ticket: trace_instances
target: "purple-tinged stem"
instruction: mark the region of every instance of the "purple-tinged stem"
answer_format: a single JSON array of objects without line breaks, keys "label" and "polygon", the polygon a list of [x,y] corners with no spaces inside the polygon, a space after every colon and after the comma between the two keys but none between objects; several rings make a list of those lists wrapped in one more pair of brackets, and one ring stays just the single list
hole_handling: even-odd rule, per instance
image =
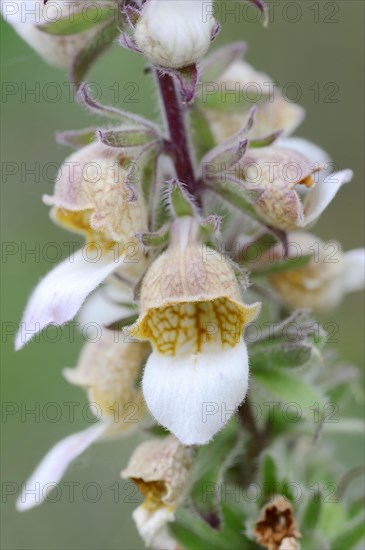
[{"label": "purple-tinged stem", "polygon": [[195,177],[194,167],[188,140],[188,136],[186,126],[186,115],[184,106],[179,92],[172,76],[168,74],[163,74],[157,70],[156,72],[165,116],[169,134],[169,151],[172,155],[174,162],[178,179],[185,184],[187,189],[193,196],[197,194],[197,183]]}]

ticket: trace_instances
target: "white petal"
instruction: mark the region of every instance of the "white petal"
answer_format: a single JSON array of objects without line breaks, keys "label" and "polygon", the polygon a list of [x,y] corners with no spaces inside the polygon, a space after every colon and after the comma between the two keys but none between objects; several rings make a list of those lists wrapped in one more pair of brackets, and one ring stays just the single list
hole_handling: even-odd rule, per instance
[{"label": "white petal", "polygon": [[313,163],[313,165],[317,164],[320,166],[325,166],[329,164],[331,160],[328,154],[321,148],[315,144],[302,138],[297,138],[291,137],[289,138],[284,138],[277,141],[276,144],[285,147],[290,148],[300,153]]},{"label": "white petal", "polygon": [[[81,328],[90,323],[96,323],[101,326],[108,326],[117,321],[123,318],[131,316],[136,311],[128,307],[121,305],[109,296],[108,288],[104,287],[103,288],[96,290],[85,302],[79,313],[78,318]],[[118,301],[131,302],[131,298],[130,293],[126,293],[123,300],[120,300],[121,296],[118,297]]]},{"label": "white petal", "polygon": [[85,430],[67,437],[56,444],[47,454],[42,460],[32,475],[23,486],[21,495],[18,498],[16,506],[19,511],[25,511],[34,507],[42,503],[47,496],[47,492],[56,484],[60,481],[68,466],[106,431],[109,426],[109,422],[97,422],[92,426]]},{"label": "white petal", "polygon": [[245,343],[242,339],[235,347],[222,349],[215,346],[207,352],[196,355],[174,356],[163,355],[155,351],[150,355],[145,368],[142,385],[145,399],[152,414],[158,422],[168,429],[185,445],[205,444],[223,427],[245,397],[248,386],[248,357]]},{"label": "white petal", "polygon": [[167,527],[168,522],[171,522],[175,520],[174,512],[166,506],[162,506],[152,511],[142,505],[137,508],[133,513],[133,516],[136,526],[141,537],[147,546],[161,550],[176,550],[178,546],[176,541],[170,534]]},{"label": "white petal", "polygon": [[344,253],[343,258],[344,263],[345,261],[345,271],[343,275],[343,281],[345,289],[348,292],[354,291],[363,290],[365,282],[365,249],[357,249]]},{"label": "white petal", "polygon": [[95,263],[89,260],[83,249],[61,263],[42,279],[32,294],[26,307],[17,337],[15,346],[17,350],[30,340],[34,335],[50,324],[62,325],[73,318],[87,297],[123,260],[123,256],[117,259],[112,251],[102,255]]},{"label": "white petal", "polygon": [[322,213],[331,202],[343,184],[344,184],[352,180],[353,174],[352,170],[347,169],[340,172],[333,173],[322,179],[312,188],[310,190],[306,196],[304,203],[305,220],[304,222],[305,226],[312,224]]}]

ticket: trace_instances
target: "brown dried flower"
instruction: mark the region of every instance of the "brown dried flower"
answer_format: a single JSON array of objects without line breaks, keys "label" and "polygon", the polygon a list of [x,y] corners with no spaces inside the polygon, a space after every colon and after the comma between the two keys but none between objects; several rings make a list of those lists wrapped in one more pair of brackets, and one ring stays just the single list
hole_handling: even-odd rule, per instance
[{"label": "brown dried flower", "polygon": [[[297,540],[301,536],[296,525],[293,510],[291,505],[283,496],[279,495],[265,505],[261,511],[260,516],[255,525],[254,533],[258,543],[269,550],[279,550],[287,548],[299,548]],[[297,546],[293,545],[293,542],[297,544]],[[289,541],[292,545],[288,546]]]}]

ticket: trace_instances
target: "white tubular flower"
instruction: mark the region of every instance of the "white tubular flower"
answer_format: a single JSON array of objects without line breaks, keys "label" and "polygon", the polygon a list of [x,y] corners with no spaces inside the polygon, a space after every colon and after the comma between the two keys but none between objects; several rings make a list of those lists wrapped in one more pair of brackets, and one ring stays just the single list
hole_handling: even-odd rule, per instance
[{"label": "white tubular flower", "polygon": [[[83,48],[98,32],[101,29],[97,22],[88,30],[76,34],[62,35],[64,36],[48,34],[40,30],[37,26],[46,23],[56,21],[61,18],[69,16],[71,24],[74,11],[78,10],[80,6],[80,2],[75,0],[54,0],[47,5],[44,5],[44,0],[1,0],[1,12],[5,21],[10,24],[21,37],[26,42],[47,62],[52,65],[64,68],[70,66],[73,59]],[[109,5],[113,6],[112,0]],[[105,5],[103,1],[99,4]]]},{"label": "white tubular flower", "polygon": [[204,55],[208,49],[210,44],[215,21],[211,15],[212,11],[212,2],[203,0],[147,0],[142,9],[140,17],[135,29],[135,40],[139,48],[153,64],[168,68],[183,68],[198,62]]},{"label": "white tubular flower", "polygon": [[256,317],[260,308],[260,304],[247,305],[242,303],[238,284],[232,268],[222,255],[197,241],[197,224],[192,218],[179,218],[172,229],[173,240],[167,251],[160,255],[147,272],[142,284],[140,301],[141,313],[131,332],[134,337],[149,340],[154,349],[146,364],[143,379],[143,392],[149,409],[158,422],[171,431],[184,445],[205,444],[223,427],[245,396],[248,385],[248,359],[246,346],[242,336],[243,327]]},{"label": "white tubular flower", "polygon": [[238,176],[247,190],[258,191],[258,197],[255,201],[254,205],[258,213],[268,224],[283,230],[289,230],[299,229],[313,225],[335,196],[343,184],[349,182],[353,176],[353,172],[348,169],[330,174],[328,169],[331,165],[328,155],[317,146],[299,138],[290,138],[281,140],[276,144],[269,147],[255,148],[249,148],[239,165]]},{"label": "white tubular flower", "polygon": [[67,437],[59,442],[48,452],[24,486],[17,502],[18,511],[24,511],[32,508],[42,503],[47,496],[47,492],[53,488],[60,481],[70,464],[91,445],[99,439],[127,435],[133,430],[137,429],[145,413],[145,409],[141,392],[137,387],[137,378],[143,362],[150,350],[149,346],[144,343],[132,343],[116,342],[114,332],[104,330],[99,342],[86,344],[75,369],[65,369],[64,373],[67,380],[74,384],[80,385],[87,390],[90,402],[96,409],[97,421],[90,427],[83,431]]},{"label": "white tubular flower", "polygon": [[162,439],[156,439],[147,441],[141,444],[134,452],[127,467],[121,473],[122,477],[135,483],[145,497],[144,503],[134,511],[133,516],[138,530],[146,545],[152,548],[168,550],[177,550],[179,547],[177,542],[168,531],[168,523],[174,521],[176,508],[183,502],[188,489],[190,472],[192,461],[192,453],[190,448],[182,446],[172,435]]},{"label": "white tubular flower", "polygon": [[[306,233],[289,234],[289,257],[298,257],[308,255],[314,255],[310,262],[302,267],[271,275],[270,281],[282,302],[292,309],[301,308],[309,308],[313,311],[319,313],[331,310],[338,305],[346,293],[364,289],[365,267],[365,249],[358,249],[347,252],[342,252],[340,246],[335,242],[326,243],[314,235]],[[283,252],[282,247],[278,245],[270,252],[272,260],[282,260]]]},{"label": "white tubular flower", "polygon": [[145,268],[146,260],[135,237],[136,232],[145,231],[147,227],[147,215],[146,204],[140,192],[137,197],[130,198],[131,191],[127,184],[127,172],[124,166],[126,160],[123,153],[98,143],[93,143],[70,156],[61,167],[58,176],[54,196],[44,196],[44,202],[54,207],[52,213],[53,219],[70,230],[86,235],[87,245],[56,266],[36,287],[27,305],[16,341],[16,349],[20,348],[38,332],[51,323],[61,325],[73,318],[89,294],[114,271],[126,270],[126,276],[128,280],[130,270],[142,274]]},{"label": "white tubular flower", "polygon": [[[250,139],[254,139],[269,135],[279,130],[286,136],[292,133],[301,123],[306,115],[303,107],[284,99],[281,90],[275,86],[271,78],[264,73],[258,71],[245,61],[237,60],[229,65],[218,79],[219,90],[226,89],[230,96],[235,91],[243,98],[247,98],[248,106],[257,103],[258,108],[255,117],[255,123],[248,135]],[[204,111],[217,143],[223,142],[243,128],[250,115],[248,109],[231,113],[212,108],[205,108]]]}]

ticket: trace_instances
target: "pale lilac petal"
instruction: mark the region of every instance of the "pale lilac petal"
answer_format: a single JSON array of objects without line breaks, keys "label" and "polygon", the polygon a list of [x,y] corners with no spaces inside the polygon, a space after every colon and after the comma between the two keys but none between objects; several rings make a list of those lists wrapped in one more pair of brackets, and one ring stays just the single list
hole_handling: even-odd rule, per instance
[{"label": "pale lilac petal", "polygon": [[79,432],[67,437],[56,444],[47,454],[42,460],[32,475],[23,486],[21,494],[18,498],[16,506],[19,511],[25,511],[39,505],[47,498],[47,494],[61,479],[70,464],[92,444],[109,428],[109,422],[97,422],[92,426],[81,432]]},{"label": "pale lilac petal", "polygon": [[16,340],[16,350],[20,349],[24,345],[37,333],[50,324],[62,325],[73,318],[89,294],[123,261],[123,257],[116,258],[113,251],[104,254],[96,261],[89,261],[84,248],[61,263],[42,279],[32,294],[26,307]]},{"label": "pale lilac petal", "polygon": [[248,386],[248,364],[247,347],[242,339],[236,346],[224,348],[212,345],[212,349],[203,353],[169,356],[154,351],[147,360],[142,383],[144,396],[149,409],[158,422],[168,429],[185,445],[205,444],[220,430],[221,430],[243,400],[246,394]]},{"label": "pale lilac petal", "polygon": [[343,184],[344,184],[352,180],[353,174],[352,170],[348,169],[340,172],[333,173],[322,179],[316,184],[310,190],[306,196],[304,203],[304,211],[305,215],[304,226],[307,226],[313,223],[318,218],[331,202]]},{"label": "pale lilac petal", "polygon": [[356,249],[346,252],[343,256],[343,260],[345,264],[345,271],[343,275],[343,281],[345,288],[347,292],[362,290],[364,289],[365,279],[365,248],[361,249]]}]

